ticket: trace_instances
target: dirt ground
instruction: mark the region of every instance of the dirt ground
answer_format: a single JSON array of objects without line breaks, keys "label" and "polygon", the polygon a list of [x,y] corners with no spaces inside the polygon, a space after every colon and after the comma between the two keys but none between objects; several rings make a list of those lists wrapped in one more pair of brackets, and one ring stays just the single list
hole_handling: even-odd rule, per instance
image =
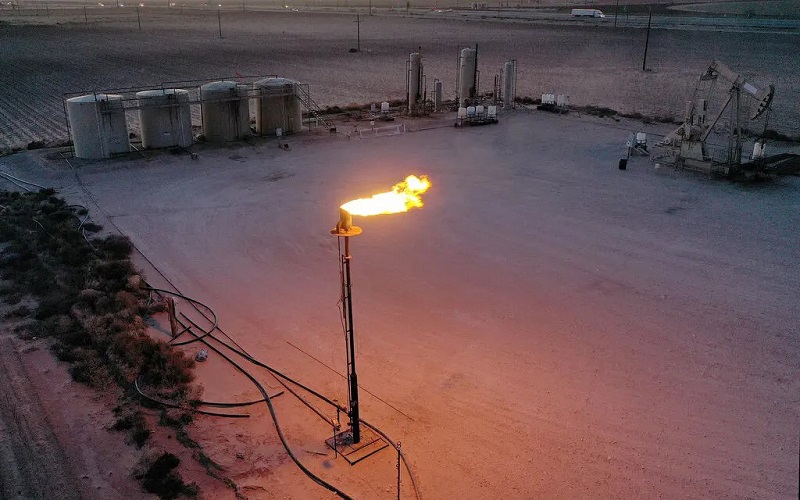
[{"label": "dirt ground", "polygon": [[[357,219],[366,232],[353,241],[354,296],[363,417],[403,443],[424,498],[795,498],[798,479],[799,354],[798,178],[747,187],[693,176],[635,157],[625,173],[615,168],[629,131],[663,134],[669,128],[578,115],[558,116],[518,110],[491,127],[457,130],[450,126],[389,137],[358,140],[321,133],[292,136],[288,152],[265,140],[218,148],[196,146],[200,159],[156,153],[104,162],[75,162],[87,189],[113,222],[180,290],[213,306],[227,332],[257,357],[343,403],[348,399],[343,378],[345,353],[336,304],[339,294],[335,241],[327,234],[343,201],[385,189],[410,173],[428,173],[435,183],[424,208],[403,215]],[[479,43],[483,90],[507,59],[519,60],[518,94],[565,93],[576,103],[678,118],[697,77],[714,58],[778,88],[769,127],[799,135],[797,34],[663,29],[651,32],[648,72],[641,72],[643,30],[373,16],[361,18],[362,53],[350,54],[356,38],[352,14],[223,12],[221,40],[215,12],[143,12],[141,33],[133,11],[82,21],[82,11],[63,21],[38,15],[37,26],[0,22],[0,147],[22,146],[34,139],[56,141],[65,137],[61,93],[233,75],[278,74],[310,83],[312,96],[324,106],[402,98],[407,54],[421,45],[429,83],[439,77],[453,93],[457,48]],[[29,352],[4,340],[2,367],[17,385],[6,385],[0,411],[5,431],[23,419],[30,432],[3,432],[3,461],[25,456],[34,462],[2,487],[5,497],[51,480],[85,498],[140,498],[142,494],[127,477],[136,459],[116,435],[107,433],[87,394],[76,389],[43,349]],[[255,405],[241,421],[199,417],[191,432],[250,498],[330,498],[330,494],[307,479],[284,453],[265,407]],[[357,498],[395,498],[395,456],[388,449],[352,468],[333,456],[322,443],[332,430],[285,393],[274,401],[287,438],[306,465]],[[64,162],[46,152],[0,157],[0,169],[54,188],[103,218]],[[239,401],[259,397],[253,386],[213,354],[198,370],[208,400]],[[201,482],[205,498],[233,498],[233,493],[194,464],[185,473]],[[139,263],[153,284],[166,286],[146,259]],[[402,498],[412,498],[408,477],[402,477]],[[281,388],[262,371],[257,374],[273,391]],[[22,436],[43,447],[31,455]],[[27,397],[33,384],[40,396],[38,404]]]},{"label": "dirt ground", "polygon": [[[89,8],[85,24],[83,10],[54,11],[51,15],[18,16],[5,9],[0,14],[0,37],[3,41],[0,78],[0,148],[23,147],[35,139],[55,143],[67,139],[62,93],[160,85],[164,82],[211,79],[238,75],[281,75],[309,84],[312,97],[322,106],[375,102],[403,98],[407,55],[421,46],[428,88],[436,78],[444,83],[445,98],[454,98],[458,49],[465,46],[479,45],[480,91],[488,92],[506,60],[518,60],[517,96],[540,97],[542,93],[567,94],[573,104],[604,106],[623,111],[680,120],[700,75],[714,58],[761,84],[773,83],[777,89],[768,126],[794,137],[800,135],[799,87],[798,28],[777,29],[757,28],[746,32],[726,31],[719,26],[659,28],[651,32],[647,60],[648,71],[642,71],[646,19],[638,15],[635,28],[627,25],[627,16],[615,30],[609,17],[604,23],[578,24],[501,21],[481,18],[453,19],[391,13],[360,17],[361,53],[348,52],[358,44],[354,13],[264,12],[223,11],[219,20],[216,12],[142,7],[140,32],[135,9]],[[195,110],[195,124],[200,125],[199,110]],[[755,131],[764,126],[762,122],[751,126]],[[130,113],[130,122],[136,124],[135,112]],[[753,21],[741,18],[742,27]]]},{"label": "dirt ground", "polygon": [[[626,172],[616,169],[626,136],[641,123],[520,110],[503,116],[497,126],[458,130],[452,126],[382,138],[350,139],[319,134],[291,137],[289,152],[269,141],[221,148],[200,148],[198,160],[163,154],[78,165],[81,180],[114,222],[180,290],[213,306],[225,331],[257,357],[340,402],[348,400],[344,380],[323,364],[343,374],[345,354],[336,302],[339,294],[336,246],[328,232],[343,201],[383,190],[409,173],[428,173],[434,184],[424,208],[401,215],[355,219],[365,233],[352,241],[355,318],[363,417],[403,444],[424,498],[792,498],[798,482],[798,282],[798,178],[748,186],[701,178],[634,157]],[[248,419],[232,421],[201,417],[191,432],[251,498],[330,498],[330,494],[304,477],[283,452],[265,408],[253,406]],[[386,450],[352,468],[326,451],[323,441],[332,430],[293,398],[283,395],[274,404],[289,441],[306,466],[357,498],[395,498],[395,455]],[[64,195],[89,204],[65,163],[39,155],[13,156],[0,161],[5,170],[59,187]],[[240,401],[256,397],[255,389],[213,354],[199,370],[207,400]],[[228,488],[205,489],[206,498],[233,497]],[[406,476],[402,498],[412,498]],[[653,135],[665,127],[644,127]]]},{"label": "dirt ground", "polygon": [[22,342],[4,329],[0,342],[0,372],[3,382],[0,386],[0,455],[2,473],[0,477],[0,496],[5,499],[149,498],[130,475],[141,453],[123,444],[124,436],[108,430],[114,421],[107,402],[91,390],[72,381],[65,367],[54,360],[45,341]]}]

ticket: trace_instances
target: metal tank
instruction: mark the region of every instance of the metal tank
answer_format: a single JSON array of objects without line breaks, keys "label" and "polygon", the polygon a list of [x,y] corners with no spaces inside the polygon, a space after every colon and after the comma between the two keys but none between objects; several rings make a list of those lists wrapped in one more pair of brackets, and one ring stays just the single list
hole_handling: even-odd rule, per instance
[{"label": "metal tank", "polygon": [[256,130],[259,135],[277,135],[279,128],[281,134],[291,134],[302,131],[302,103],[298,96],[299,90],[299,82],[284,78],[268,78],[254,82],[256,97]]},{"label": "metal tank", "polygon": [[192,145],[193,141],[191,122],[191,114],[188,91],[181,89],[161,89],[136,92],[136,96],[138,100],[142,145],[145,149],[152,149],[172,147],[187,147]]},{"label": "metal tank", "polygon": [[477,49],[465,48],[461,50],[459,59],[458,90],[458,96],[459,104],[463,105],[471,103],[476,96],[477,86],[476,88],[477,58]]},{"label": "metal tank", "polygon": [[514,107],[514,103],[516,96],[516,68],[517,64],[516,60],[506,61],[504,65],[503,74],[503,109],[510,109]]},{"label": "metal tank", "polygon": [[202,110],[203,133],[207,141],[214,142],[224,142],[233,141],[245,138],[250,135],[250,118],[249,109],[248,86],[229,81],[218,81],[205,84],[200,87],[200,94]]},{"label": "metal tank", "polygon": [[434,112],[438,112],[442,111],[443,95],[443,83],[438,79],[434,81]]},{"label": "metal tank", "polygon": [[91,94],[67,99],[66,104],[71,136],[74,148],[74,153],[77,158],[94,159],[110,158],[113,154],[129,152],[129,139],[124,107],[121,95],[109,94]]},{"label": "metal tank", "polygon": [[408,109],[409,115],[416,115],[420,110],[420,106],[422,99],[421,91],[422,85],[422,60],[420,52],[410,53],[408,65],[408,74],[407,78],[408,82],[407,95]]}]

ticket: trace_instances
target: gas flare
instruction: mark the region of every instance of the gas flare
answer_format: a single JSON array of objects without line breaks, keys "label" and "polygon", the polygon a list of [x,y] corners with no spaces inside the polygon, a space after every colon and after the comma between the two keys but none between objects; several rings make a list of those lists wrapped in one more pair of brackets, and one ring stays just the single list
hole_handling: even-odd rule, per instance
[{"label": "gas flare", "polygon": [[404,212],[412,208],[423,207],[423,202],[420,196],[430,188],[431,183],[428,177],[424,175],[419,176],[410,175],[403,181],[395,185],[391,191],[377,194],[369,198],[355,199],[344,204],[339,207],[353,215],[366,216]]}]

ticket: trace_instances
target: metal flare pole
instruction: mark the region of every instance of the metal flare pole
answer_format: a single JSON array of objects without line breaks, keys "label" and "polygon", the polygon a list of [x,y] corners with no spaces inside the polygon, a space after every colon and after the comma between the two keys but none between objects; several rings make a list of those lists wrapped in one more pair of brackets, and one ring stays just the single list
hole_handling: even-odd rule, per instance
[{"label": "metal flare pole", "polygon": [[349,243],[350,237],[344,237],[345,251],[342,257],[343,277],[343,296],[346,334],[348,345],[348,371],[349,393],[350,397],[349,406],[349,411],[350,425],[352,433],[352,444],[360,443],[360,427],[358,397],[358,387],[355,360],[355,348],[353,322],[353,312],[351,278],[350,264],[352,259],[349,249]]},{"label": "metal flare pole", "polygon": [[344,209],[340,209],[340,218],[335,228],[331,230],[331,234],[344,240],[344,253],[340,254],[341,260],[341,267],[343,315],[347,346],[347,369],[349,408],[348,415],[350,420],[349,424],[352,436],[351,444],[356,444],[360,442],[360,425],[358,399],[358,386],[355,361],[355,347],[353,321],[352,289],[350,265],[352,258],[350,251],[350,237],[358,235],[362,232],[361,228],[352,225],[352,215]]}]

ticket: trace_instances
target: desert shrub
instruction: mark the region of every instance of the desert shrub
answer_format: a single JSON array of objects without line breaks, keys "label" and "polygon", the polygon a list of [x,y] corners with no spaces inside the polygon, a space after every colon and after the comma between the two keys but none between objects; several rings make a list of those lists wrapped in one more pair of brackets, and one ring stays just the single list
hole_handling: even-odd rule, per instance
[{"label": "desert shrub", "polygon": [[[0,273],[8,282],[0,286],[0,298],[12,303],[29,294],[36,303],[35,307],[21,306],[8,313],[20,317],[32,316],[35,320],[18,326],[14,331],[23,336],[48,336],[54,339],[52,349],[58,359],[68,363],[73,380],[98,388],[108,388],[115,383],[127,391],[137,378],[153,393],[182,404],[189,395],[194,361],[164,343],[153,340],[146,333],[141,313],[164,306],[162,302],[151,303],[129,258],[133,246],[128,238],[116,235],[93,239],[90,246],[81,231],[98,232],[101,226],[79,225],[86,215],[85,208],[69,206],[49,188],[35,193],[12,193],[0,191],[0,205],[4,208],[0,221],[0,236],[6,243],[0,254]],[[148,441],[151,432],[134,399],[128,399],[121,405],[129,409],[117,415],[114,429],[126,431],[133,444],[141,447]],[[195,490],[168,474],[162,482],[152,478],[151,486],[170,498],[177,491],[190,495]],[[187,409],[184,416],[178,411],[166,419],[179,427],[191,419]]]},{"label": "desert shrub", "polygon": [[35,312],[35,318],[41,320],[46,319],[52,316],[69,314],[71,308],[77,299],[77,290],[66,288],[53,288],[51,292],[39,298],[39,303]]},{"label": "desert shrub", "polygon": [[[768,140],[772,140],[786,142],[797,142],[789,136],[779,132],[772,129],[766,129],[761,136],[761,137]],[[800,140],[800,136],[798,139]]]},{"label": "desert shrub", "polygon": [[180,389],[185,389],[187,384],[193,380],[193,375],[191,369],[194,365],[194,360],[185,356],[182,352],[173,350],[167,345],[161,342],[156,342],[146,338],[149,342],[142,338],[137,343],[136,362],[139,366],[142,381],[147,385],[162,388],[174,387]]},{"label": "desert shrub", "polygon": [[85,331],[79,323],[72,317],[66,314],[59,314],[40,319],[31,325],[32,332],[35,336],[44,337],[54,337],[61,343],[71,346],[81,346],[89,344]]},{"label": "desert shrub", "polygon": [[187,485],[182,479],[175,469],[180,465],[180,459],[176,456],[168,452],[164,452],[153,461],[146,470],[141,478],[143,486],[146,491],[157,495],[162,499],[174,499],[182,496],[197,497],[197,488],[195,484]]},{"label": "desert shrub", "polygon": [[83,224],[82,228],[87,232],[94,233],[99,232],[102,228],[103,227],[95,223],[87,222]]},{"label": "desert shrub", "polygon": [[175,408],[162,408],[159,415],[159,424],[165,426],[179,428],[190,423],[193,419],[193,414],[189,409]]},{"label": "desert shrub", "polygon": [[24,295],[17,290],[11,290],[2,294],[2,298],[5,303],[12,306],[18,304],[22,299]]},{"label": "desert shrub", "polygon": [[111,381],[111,377],[103,360],[94,349],[78,347],[70,351],[71,363],[69,373],[76,382],[82,383],[100,389],[104,387]]},{"label": "desert shrub", "polygon": [[129,277],[135,272],[133,265],[128,259],[121,259],[117,260],[96,260],[92,263],[90,271],[97,282],[95,288],[109,295],[109,300],[114,300],[114,296],[117,291],[126,289]]},{"label": "desert shrub", "polygon": [[541,100],[542,99],[538,98],[535,99],[528,96],[518,96],[515,98],[515,102],[522,104],[541,104]]},{"label": "desert shrub", "polygon": [[28,317],[32,311],[27,305],[21,305],[9,311],[5,315],[5,319],[12,319]]},{"label": "desert shrub", "polygon": [[128,401],[125,404],[117,406],[114,410],[116,419],[111,429],[117,431],[126,431],[130,439],[137,447],[141,448],[148,440],[152,432],[147,426],[147,422],[141,412]]},{"label": "desert shrub", "polygon": [[127,236],[117,235],[110,235],[101,241],[99,248],[105,254],[107,259],[122,259],[127,258],[132,250],[132,244]]},{"label": "desert shrub", "polygon": [[645,117],[640,113],[636,112],[633,112],[629,113],[618,113],[619,116],[626,118],[640,120]]},{"label": "desert shrub", "polygon": [[582,111],[590,115],[601,117],[614,116],[618,114],[616,110],[606,107],[589,105],[581,108]]},{"label": "desert shrub", "polygon": [[674,124],[678,124],[682,123],[673,116],[668,114],[664,114],[666,115],[658,115],[654,117],[654,121],[662,123]]}]

